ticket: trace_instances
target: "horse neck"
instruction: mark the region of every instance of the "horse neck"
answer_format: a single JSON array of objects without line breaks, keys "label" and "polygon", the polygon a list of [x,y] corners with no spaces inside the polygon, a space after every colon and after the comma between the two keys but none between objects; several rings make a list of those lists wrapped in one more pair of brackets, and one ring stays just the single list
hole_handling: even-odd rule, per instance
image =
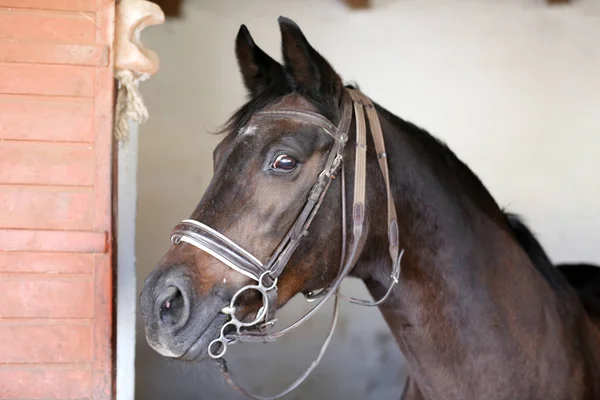
[{"label": "horse neck", "polygon": [[[559,301],[512,236],[499,208],[483,188],[472,187],[473,181],[465,182],[465,173],[454,170],[435,143],[407,123],[405,127],[384,114],[380,117],[385,136],[394,197],[398,216],[401,247],[405,248],[400,282],[389,299],[380,308],[410,366],[411,374],[425,392],[443,394],[444,398],[487,392],[491,375],[509,381],[524,361],[538,358],[541,344],[531,339],[559,334],[546,331],[549,323],[555,326],[560,323],[559,315],[552,310],[559,307]],[[369,234],[363,255],[353,274],[363,279],[374,298],[379,298],[389,284],[390,265],[387,247],[383,181],[379,177],[374,154],[370,154],[368,171],[370,186],[368,201]],[[548,348],[548,353],[561,353]],[[470,394],[461,390],[468,387]]]}]

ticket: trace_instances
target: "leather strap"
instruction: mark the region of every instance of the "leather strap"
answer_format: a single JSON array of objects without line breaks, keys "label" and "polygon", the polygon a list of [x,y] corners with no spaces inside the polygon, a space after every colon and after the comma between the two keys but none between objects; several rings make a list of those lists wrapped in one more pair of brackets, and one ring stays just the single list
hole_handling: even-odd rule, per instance
[{"label": "leather strap", "polygon": [[[400,264],[403,251],[398,253],[398,230],[395,204],[391,190],[385,145],[382,131],[376,111],[370,99],[358,90],[348,89],[353,102],[356,120],[356,141],[355,180],[355,196],[353,208],[354,235],[360,234],[364,217],[364,203],[366,167],[366,127],[363,109],[367,111],[370,129],[378,157],[378,161],[385,185],[386,191],[388,214],[388,228],[389,250],[392,263],[391,283],[386,292],[378,301],[372,301],[338,295],[343,299],[352,303],[364,306],[377,306],[385,302],[398,282],[400,271]],[[338,279],[316,294],[309,292],[306,296],[309,301],[314,301],[332,291]],[[345,272],[342,268],[337,277],[343,279],[349,271]]]},{"label": "leather strap", "polygon": [[260,276],[265,270],[261,262],[250,253],[228,238],[206,225],[194,220],[184,220],[173,229],[171,240],[174,244],[185,242],[203,250],[236,271],[258,282]]},{"label": "leather strap", "polygon": [[257,113],[258,117],[296,119],[319,126],[334,139],[334,144],[330,150],[324,167],[316,182],[310,192],[306,203],[296,220],[266,265],[266,270],[270,271],[269,275],[273,278],[279,277],[289,260],[300,243],[302,237],[308,233],[309,226],[319,209],[335,175],[342,162],[342,152],[347,140],[347,132],[352,119],[352,109],[347,99],[344,104],[340,127],[338,128],[320,114],[310,112],[289,110],[265,111]]},{"label": "leather strap", "polygon": [[387,159],[388,159],[387,153],[385,147],[384,139],[379,119],[376,111],[370,99],[363,94],[358,92],[366,110],[373,139],[381,172],[385,183],[387,199],[388,223],[388,237],[390,246],[389,251],[392,260],[396,260],[398,256],[398,230],[396,210],[391,188]]},{"label": "leather strap", "polygon": [[[375,301],[365,300],[352,297],[342,297],[346,300],[354,304],[365,306],[378,306],[387,300],[393,289],[399,280],[401,261],[404,250],[399,253],[398,240],[398,229],[395,205],[391,189],[384,138],[378,116],[374,106],[368,97],[357,90],[349,89],[355,105],[355,110],[359,103],[362,109],[366,110],[369,122],[369,126],[374,143],[380,168],[384,181],[386,189],[388,220],[388,229],[389,251],[392,263],[392,272],[390,276],[392,281],[386,292],[379,300]],[[357,142],[357,148],[361,145]]]},{"label": "leather strap", "polygon": [[366,127],[362,104],[358,96],[357,92],[353,90],[349,90],[353,103],[356,121],[355,177],[354,190],[353,219],[353,233],[355,237],[361,235],[364,223],[365,203],[366,179],[366,153],[367,149],[366,138]]},{"label": "leather strap", "polygon": [[325,117],[320,114],[309,111],[287,110],[283,109],[281,110],[259,111],[254,115],[258,117],[269,117],[287,119],[295,119],[303,121],[313,125],[319,126],[326,133],[334,139],[345,143],[347,139],[342,136],[348,131],[344,129],[343,122],[345,121],[343,116],[342,119],[342,124],[338,127],[337,127]]}]

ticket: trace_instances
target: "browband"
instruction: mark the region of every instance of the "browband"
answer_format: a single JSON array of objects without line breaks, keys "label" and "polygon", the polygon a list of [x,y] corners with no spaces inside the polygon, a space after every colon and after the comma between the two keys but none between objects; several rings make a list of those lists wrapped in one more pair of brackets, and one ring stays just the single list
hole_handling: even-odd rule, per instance
[{"label": "browband", "polygon": [[261,262],[250,253],[245,250],[234,242],[217,231],[202,223],[194,220],[184,220],[174,228],[171,239],[173,244],[178,244],[181,242],[185,242],[194,246],[208,253],[236,271],[258,282],[261,275],[265,270]]}]

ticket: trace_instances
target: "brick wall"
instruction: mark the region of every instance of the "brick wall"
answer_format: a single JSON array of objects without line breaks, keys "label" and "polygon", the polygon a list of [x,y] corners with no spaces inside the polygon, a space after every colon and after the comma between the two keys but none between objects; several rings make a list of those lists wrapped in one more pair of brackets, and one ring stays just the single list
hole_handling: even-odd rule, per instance
[{"label": "brick wall", "polygon": [[113,98],[113,79],[110,52],[114,22],[114,0],[0,0],[0,399],[111,399],[113,388],[112,314],[111,211],[111,133]]}]

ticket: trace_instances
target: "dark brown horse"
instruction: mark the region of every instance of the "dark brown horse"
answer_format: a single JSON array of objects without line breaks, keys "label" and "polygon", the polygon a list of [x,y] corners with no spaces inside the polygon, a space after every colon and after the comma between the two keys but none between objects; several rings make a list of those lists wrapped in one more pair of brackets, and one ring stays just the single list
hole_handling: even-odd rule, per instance
[{"label": "dark brown horse", "polygon": [[[241,28],[236,41],[236,55],[250,99],[228,122],[225,136],[214,153],[214,177],[190,219],[176,228],[172,246],[147,279],[140,299],[148,343],[162,355],[188,360],[206,358],[211,343],[210,355],[219,360],[232,338],[272,339],[263,332],[271,325],[256,326],[254,322],[272,322],[272,299],[279,308],[298,293],[308,294],[325,288],[334,294],[341,264],[353,276],[362,279],[375,299],[385,299],[380,309],[408,363],[412,378],[405,392],[405,399],[600,399],[600,329],[569,282],[549,261],[536,261],[511,223],[476,176],[447,147],[418,127],[399,118],[345,85],[329,63],[311,46],[295,23],[280,17],[284,65],[279,64],[256,46],[245,27]],[[366,145],[366,180],[361,180],[360,157],[365,147],[358,136],[364,129],[364,120],[359,121],[363,106],[371,121],[380,122],[386,149],[380,152],[377,124],[370,125]],[[397,286],[389,277],[401,256],[405,250]],[[345,126],[348,104],[355,105],[351,125]],[[273,276],[261,274],[265,266],[278,272]],[[355,191],[354,203],[342,193]],[[355,202],[364,188],[366,194],[363,202]],[[355,238],[346,250],[346,237]],[[389,169],[389,186],[383,166]],[[397,212],[398,220],[390,217],[391,211]],[[346,216],[352,223],[345,227]],[[221,329],[228,320],[229,329]]]}]

